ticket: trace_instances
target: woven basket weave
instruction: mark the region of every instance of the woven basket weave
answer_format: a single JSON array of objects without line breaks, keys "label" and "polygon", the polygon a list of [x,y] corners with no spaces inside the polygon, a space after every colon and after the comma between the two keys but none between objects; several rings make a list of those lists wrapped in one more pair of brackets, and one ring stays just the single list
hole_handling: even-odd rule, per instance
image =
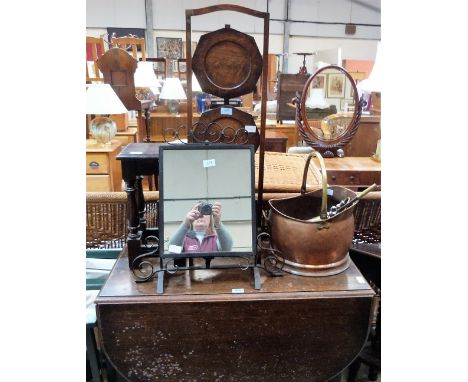
[{"label": "woven basket weave", "polygon": [[[283,193],[296,192],[300,192],[301,185],[303,177],[304,167],[307,158],[307,154],[291,154],[272,152],[265,152],[264,171],[264,193],[278,192]],[[307,179],[307,191],[311,191],[320,188],[321,177],[319,169],[311,162]],[[255,162],[256,187],[258,188],[259,164],[259,157],[256,153]]]},{"label": "woven basket weave", "polygon": [[[124,192],[88,192],[86,195],[86,248],[123,248],[126,242],[127,230],[127,194]],[[144,192],[145,198],[147,227],[155,227],[158,225],[157,218],[157,202],[159,198],[159,192]]]}]

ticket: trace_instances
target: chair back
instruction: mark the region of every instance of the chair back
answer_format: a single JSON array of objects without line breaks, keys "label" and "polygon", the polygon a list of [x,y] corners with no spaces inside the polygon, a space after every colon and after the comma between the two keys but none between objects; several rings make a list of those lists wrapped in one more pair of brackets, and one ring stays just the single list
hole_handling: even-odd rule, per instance
[{"label": "chair back", "polygon": [[141,52],[141,57],[144,62],[146,60],[145,47],[145,39],[143,38],[126,36],[124,37],[116,37],[112,38],[111,43],[112,47],[117,47],[129,51],[131,50],[131,55],[138,61],[138,48]]},{"label": "chair back", "polygon": [[[160,78],[165,80],[167,76],[167,63],[166,58],[162,57],[158,58],[146,58],[146,61],[157,63],[156,67],[154,69],[155,74],[158,79]],[[160,68],[160,63],[162,67],[162,69],[160,69]]]},{"label": "chair back", "polygon": [[103,37],[98,37],[86,36],[86,82],[90,83],[93,81],[104,81],[101,72],[100,72],[96,63],[97,59],[103,55],[105,51],[104,42]]},{"label": "chair back", "polygon": [[135,97],[136,91],[134,83],[134,76],[137,66],[137,60],[135,59],[124,50],[120,48],[110,48],[103,56],[98,59],[97,64],[102,73],[104,78],[104,82],[110,84],[122,102],[128,110],[141,110],[141,102]]}]

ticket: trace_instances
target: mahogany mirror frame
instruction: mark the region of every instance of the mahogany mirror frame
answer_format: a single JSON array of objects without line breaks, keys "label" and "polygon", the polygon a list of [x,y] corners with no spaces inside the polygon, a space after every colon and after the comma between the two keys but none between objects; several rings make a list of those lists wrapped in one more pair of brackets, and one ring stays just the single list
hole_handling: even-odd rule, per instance
[{"label": "mahogany mirror frame", "polygon": [[[351,141],[358,128],[361,116],[361,111],[360,102],[356,85],[351,75],[342,67],[335,65],[328,65],[317,70],[313,75],[309,77],[304,86],[299,103],[296,99],[296,122],[299,132],[306,143],[321,153],[324,157],[345,156],[337,151]],[[331,139],[325,139],[315,133],[309,124],[307,117],[306,102],[308,90],[312,82],[317,76],[330,69],[332,69],[344,74],[351,84],[353,90],[354,110],[353,117],[343,133]]]}]

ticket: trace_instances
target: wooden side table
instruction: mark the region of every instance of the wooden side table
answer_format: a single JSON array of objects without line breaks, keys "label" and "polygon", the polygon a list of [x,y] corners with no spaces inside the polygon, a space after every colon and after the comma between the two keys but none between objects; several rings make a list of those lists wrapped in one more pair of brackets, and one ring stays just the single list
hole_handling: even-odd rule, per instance
[{"label": "wooden side table", "polygon": [[116,161],[116,157],[121,148],[121,143],[117,140],[113,140],[110,145],[97,144],[95,139],[87,139],[86,144],[86,192],[102,192],[121,191],[122,176],[120,164]]},{"label": "wooden side table", "polygon": [[159,143],[133,143],[126,146],[116,158],[121,161],[122,176],[125,183],[125,190],[127,194],[128,233],[127,240],[129,265],[131,268],[133,260],[142,253],[141,242],[145,237],[155,233],[147,231],[145,216],[145,203],[143,191],[142,179],[146,176],[154,177],[157,185],[157,178],[159,171]]},{"label": "wooden side table", "polygon": [[104,348],[111,362],[126,379],[136,382],[160,379],[172,381],[214,380],[218,378],[235,381],[300,381],[325,382],[339,374],[358,354],[365,342],[369,327],[374,293],[353,263],[347,270],[337,275],[326,277],[304,277],[285,274],[281,277],[272,277],[261,269],[262,290],[255,290],[250,272],[239,269],[180,272],[166,278],[165,294],[157,295],[155,281],[136,283],[129,267],[125,249],[96,300],[98,321]]}]

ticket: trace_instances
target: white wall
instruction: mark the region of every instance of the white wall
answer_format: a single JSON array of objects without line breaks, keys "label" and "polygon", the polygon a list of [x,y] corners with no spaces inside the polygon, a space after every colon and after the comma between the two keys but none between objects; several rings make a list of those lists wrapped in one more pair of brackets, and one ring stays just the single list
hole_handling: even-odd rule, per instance
[{"label": "white wall", "polygon": [[[350,37],[345,35],[344,25],[330,25],[290,22],[290,28],[288,73],[296,73],[302,64],[302,56],[295,55],[296,52],[312,52],[320,50],[341,48],[341,59],[375,60],[377,43],[380,38],[380,27],[357,26],[356,34]],[[357,3],[346,0],[292,0],[288,19],[305,21],[380,24],[380,0],[363,0]],[[94,36],[105,34],[107,27],[126,27],[145,28],[145,0],[87,0],[87,35]],[[185,39],[185,9],[190,9],[225,3],[235,4],[263,11],[267,11],[267,0],[153,0],[153,24],[155,37],[173,37]],[[192,40],[197,42],[202,34],[221,28],[228,23],[233,28],[253,36],[261,53],[263,48],[263,20],[234,12],[217,12],[206,15],[192,17]],[[283,39],[284,21],[270,21],[269,53],[283,53]],[[269,0],[270,18],[283,20],[286,16],[286,0]],[[314,58],[309,56],[306,62],[310,72],[313,68]]]},{"label": "white wall", "polygon": [[105,28],[109,27],[122,28],[146,28],[145,5],[145,0],[86,0],[86,24],[87,28]]}]

